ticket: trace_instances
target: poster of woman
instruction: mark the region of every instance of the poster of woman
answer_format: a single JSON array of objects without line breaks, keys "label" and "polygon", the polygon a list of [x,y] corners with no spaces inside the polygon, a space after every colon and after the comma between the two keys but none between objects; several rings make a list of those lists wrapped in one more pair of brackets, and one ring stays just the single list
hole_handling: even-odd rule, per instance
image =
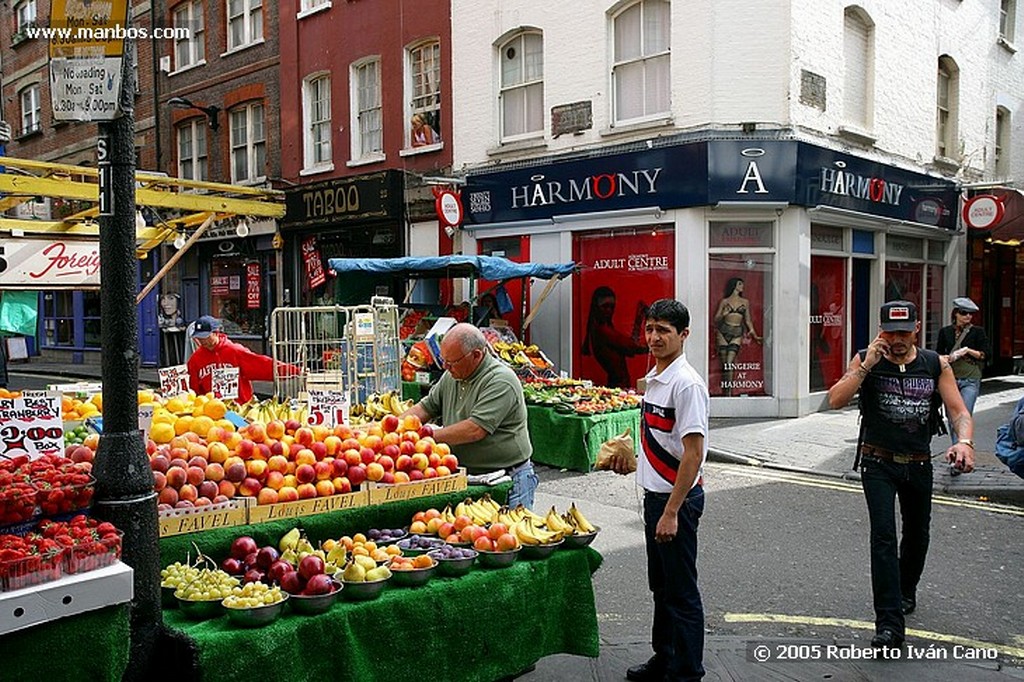
[{"label": "poster of woman", "polygon": [[710,393],[715,396],[768,395],[765,378],[764,317],[765,286],[768,275],[753,259],[743,262],[727,256],[713,257],[709,284],[712,292],[718,292],[718,296],[711,299],[709,313],[711,346],[708,383]]}]

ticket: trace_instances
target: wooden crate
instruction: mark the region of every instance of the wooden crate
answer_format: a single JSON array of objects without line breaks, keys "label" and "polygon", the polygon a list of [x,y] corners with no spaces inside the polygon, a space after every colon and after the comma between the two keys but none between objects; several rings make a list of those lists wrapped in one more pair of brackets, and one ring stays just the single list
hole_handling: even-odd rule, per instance
[{"label": "wooden crate", "polygon": [[362,507],[370,503],[367,490],[360,490],[352,493],[339,494],[268,505],[257,505],[249,508],[249,523],[260,523],[279,519],[299,517]]},{"label": "wooden crate", "polygon": [[239,526],[249,524],[249,509],[255,506],[255,498],[247,497],[237,497],[228,502],[214,505],[209,509],[204,508],[188,509],[177,509],[162,513],[159,522],[159,537],[165,537],[220,528]]},{"label": "wooden crate", "polygon": [[369,482],[369,505],[377,505],[389,502],[452,493],[467,489],[468,485],[468,480],[465,468],[460,467],[457,473],[447,476],[421,480],[413,482],[396,484],[382,484],[378,482]]}]

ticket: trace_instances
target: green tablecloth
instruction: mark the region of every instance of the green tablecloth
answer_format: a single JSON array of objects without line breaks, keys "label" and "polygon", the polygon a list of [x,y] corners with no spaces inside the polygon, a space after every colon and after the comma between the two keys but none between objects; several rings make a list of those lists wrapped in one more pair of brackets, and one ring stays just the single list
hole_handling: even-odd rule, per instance
[{"label": "green tablecloth", "polygon": [[640,409],[633,409],[590,416],[559,414],[549,407],[528,404],[528,427],[533,450],[532,458],[536,462],[559,468],[588,472],[592,469],[602,443],[631,427],[635,449],[639,452]]},{"label": "green tablecloth", "polygon": [[[226,617],[199,623],[186,620],[175,610],[164,611],[165,624],[182,632],[195,641],[204,678],[227,681],[286,675],[289,679],[388,680],[408,679],[412,670],[416,679],[488,681],[517,672],[542,657],[560,652],[597,657],[599,641],[591,574],[601,564],[601,555],[591,549],[559,551],[544,561],[520,561],[506,569],[475,568],[469,575],[458,578],[436,578],[420,589],[390,587],[379,599],[365,603],[340,601],[328,613],[313,617],[288,613],[268,627],[253,630],[232,628]],[[511,484],[492,487],[473,486],[461,493],[394,502],[377,506],[160,539],[162,560],[165,565],[193,553],[192,541],[211,557],[224,557],[234,537],[249,533],[261,544],[275,541],[299,521],[313,541],[378,527],[406,526],[414,512],[489,493],[500,502],[505,500]]]},{"label": "green tablecloth", "polygon": [[127,666],[129,654],[129,604],[121,604],[64,618],[38,625],[0,637],[0,647],[5,652],[0,667],[0,680],[40,680],[77,682],[83,680],[120,680]]},{"label": "green tablecloth", "polygon": [[418,402],[429,393],[430,385],[425,385],[415,382],[408,382],[402,381],[402,400],[411,400]]},{"label": "green tablecloth", "polygon": [[337,602],[331,610],[317,617],[286,613],[274,623],[258,630],[234,628],[225,616],[199,624],[185,620],[177,610],[164,611],[165,624],[182,630],[196,642],[204,678],[224,682],[271,678],[302,680],[451,680],[488,682],[518,672],[544,656],[566,653],[596,657],[600,651],[591,573],[600,563],[600,554],[588,548],[583,550],[560,550],[546,560],[518,562],[505,569],[477,568],[461,578],[436,578],[422,588],[389,587],[377,600],[366,602]]}]

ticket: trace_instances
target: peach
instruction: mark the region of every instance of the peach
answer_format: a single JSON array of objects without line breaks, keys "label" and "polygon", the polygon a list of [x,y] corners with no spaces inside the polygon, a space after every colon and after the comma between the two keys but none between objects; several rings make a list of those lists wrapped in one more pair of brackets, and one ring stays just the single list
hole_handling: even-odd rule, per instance
[{"label": "peach", "polygon": [[410,482],[410,479],[408,473],[403,471],[398,471],[394,473],[395,483],[406,483]]},{"label": "peach", "polygon": [[219,494],[219,483],[205,479],[198,487],[198,493],[200,497],[204,497],[211,499]]},{"label": "peach", "polygon": [[451,451],[450,446],[446,443],[435,443],[433,447],[433,452],[437,452],[443,458],[451,455]]},{"label": "peach", "polygon": [[249,439],[255,443],[262,443],[266,438],[266,431],[264,425],[258,422],[254,422],[248,426],[247,433]]},{"label": "peach", "polygon": [[241,483],[237,492],[242,496],[253,497],[257,496],[260,491],[263,487],[259,481],[251,477],[246,477]]},{"label": "peach", "polygon": [[169,468],[166,474],[167,485],[175,489],[179,489],[188,482],[188,477],[186,469],[178,466],[174,466]]},{"label": "peach", "polygon": [[[451,454],[447,454],[442,456],[441,461],[441,466],[447,467],[450,471],[455,472],[458,468],[458,460],[456,456]],[[447,445],[443,444],[439,444],[439,446],[443,445],[447,448]]]},{"label": "peach", "polygon": [[437,471],[432,467],[428,466],[423,472],[424,479],[428,479],[437,477]]},{"label": "peach", "polygon": [[335,489],[331,480],[320,480],[314,485],[318,496],[323,497],[329,496],[335,494]]},{"label": "peach", "polygon": [[267,470],[279,472],[283,474],[287,472],[288,468],[288,460],[285,456],[279,455],[274,455],[267,462]]},{"label": "peach", "polygon": [[395,467],[396,471],[405,472],[409,471],[413,467],[412,458],[407,454],[400,454],[395,460]]},{"label": "peach", "polygon": [[335,435],[327,435],[323,441],[323,443],[326,449],[326,454],[329,456],[336,456],[341,450],[342,439]]},{"label": "peach", "polygon": [[414,451],[417,453],[421,453],[428,454],[432,452],[433,444],[426,439],[422,438],[415,442],[414,447]]},{"label": "peach", "polygon": [[454,528],[456,531],[460,531],[466,527],[472,525],[473,523],[472,519],[466,515],[458,515],[453,523]]},{"label": "peach", "polygon": [[351,484],[349,480],[346,476],[341,476],[333,478],[332,482],[336,494],[341,494],[351,492]]},{"label": "peach", "polygon": [[301,483],[297,489],[299,499],[311,499],[317,497],[317,488],[311,483]]},{"label": "peach", "polygon": [[427,521],[427,529],[428,533],[434,534],[438,534],[441,525],[445,523],[443,519],[435,517]]},{"label": "peach", "polygon": [[167,484],[166,476],[161,472],[157,471],[153,471],[154,485],[154,491],[159,492],[163,490]]},{"label": "peach", "polygon": [[441,465],[436,468],[435,472],[437,477],[442,477],[451,475],[451,471],[447,466]]},{"label": "peach", "polygon": [[385,472],[389,472],[394,470],[394,459],[387,455],[380,455],[377,460],[377,464],[381,466]]},{"label": "peach", "polygon": [[507,533],[502,535],[494,541],[498,551],[507,551],[516,549],[519,545],[517,538],[514,535]]},{"label": "peach", "polygon": [[266,435],[271,438],[275,439],[279,439],[286,433],[285,424],[282,420],[272,420],[266,424]]},{"label": "peach", "polygon": [[188,482],[194,486],[197,486],[205,480],[205,461],[203,466],[190,466],[187,471],[187,476]]},{"label": "peach", "polygon": [[166,487],[159,491],[158,499],[159,503],[169,505],[173,507],[178,501],[179,499],[178,491],[172,487]]},{"label": "peach", "polygon": [[350,449],[346,449],[343,454],[343,458],[350,467],[361,463],[362,459],[358,448],[352,448]]},{"label": "peach", "polygon": [[207,432],[206,439],[208,443],[217,442],[223,442],[227,436],[227,432],[223,427],[217,426],[213,426]]},{"label": "peach", "polygon": [[430,467],[436,468],[441,465],[442,458],[437,452],[431,451],[428,455],[428,463]]},{"label": "peach", "polygon": [[330,480],[334,475],[333,463],[329,461],[318,461],[314,466],[316,480]]},{"label": "peach", "polygon": [[227,460],[231,453],[231,451],[225,443],[221,442],[214,442],[209,445],[209,461],[223,464]]},{"label": "peach", "polygon": [[353,486],[358,486],[366,480],[366,469],[363,463],[348,467],[347,477]]},{"label": "peach", "polygon": [[422,473],[429,465],[429,460],[426,454],[417,451],[412,457],[412,468],[420,470]]},{"label": "peach", "polygon": [[295,477],[300,483],[307,484],[317,479],[317,472],[313,465],[304,463],[299,465],[296,469]]},{"label": "peach", "polygon": [[315,442],[322,442],[332,433],[331,428],[321,424],[317,424],[310,427],[313,432]]},{"label": "peach", "polygon": [[302,448],[295,454],[294,459],[297,465],[307,464],[312,466],[318,461],[313,451],[307,448]]},{"label": "peach", "polygon": [[284,482],[285,475],[278,471],[270,471],[267,476],[265,484],[269,488],[279,492],[281,488],[284,487],[285,481]]},{"label": "peach", "polygon": [[383,478],[385,471],[381,464],[377,462],[372,462],[366,465],[366,474],[368,479],[372,481],[379,481]]},{"label": "peach", "polygon": [[219,491],[219,495],[226,497],[229,499],[233,498],[236,494],[237,490],[236,484],[228,480],[223,480],[218,483]]},{"label": "peach", "polygon": [[486,536],[480,536],[473,541],[473,548],[479,551],[494,551],[495,548],[492,540]]},{"label": "peach", "polygon": [[264,460],[268,460],[273,454],[270,447],[267,443],[258,443],[252,457]]},{"label": "peach", "polygon": [[150,460],[150,466],[153,471],[157,471],[162,473],[166,473],[170,466],[168,458],[162,455],[155,455]]},{"label": "peach", "polygon": [[455,532],[454,527],[454,523],[446,521],[440,524],[436,531],[438,536],[442,538],[447,538]]},{"label": "peach", "polygon": [[317,460],[320,461],[324,459],[327,455],[327,447],[325,443],[321,442],[315,442],[311,444],[310,448],[313,452]]},{"label": "peach", "polygon": [[242,439],[237,445],[235,449],[236,454],[243,459],[247,459],[251,458],[255,450],[255,443],[249,439]]},{"label": "peach", "polygon": [[411,482],[412,481],[418,481],[424,479],[424,472],[417,468],[412,468],[407,474]]},{"label": "peach", "polygon": [[260,489],[257,495],[257,505],[273,504],[277,503],[279,499],[278,491],[265,487]]},{"label": "peach", "polygon": [[187,484],[182,485],[178,492],[179,500],[185,500],[193,502],[198,498],[198,490],[194,485],[186,483]]},{"label": "peach", "polygon": [[352,431],[349,425],[343,423],[335,425],[333,432],[335,436],[344,440],[352,437]]},{"label": "peach", "polygon": [[225,468],[225,479],[234,483],[241,483],[245,478],[247,474],[247,470],[245,464],[241,462],[236,462]]},{"label": "peach", "polygon": [[316,441],[313,430],[308,427],[301,427],[295,431],[295,440],[303,446],[308,447]]},{"label": "peach", "polygon": [[422,425],[420,418],[414,414],[409,414],[401,419],[401,429],[406,432],[410,431],[417,432]]},{"label": "peach", "polygon": [[194,503],[194,506],[198,508],[199,507],[209,506],[213,503],[210,498],[203,496],[199,496]]},{"label": "peach", "polygon": [[253,459],[246,462],[246,469],[248,476],[260,480],[264,480],[268,471],[268,466],[266,461],[258,459]]},{"label": "peach", "polygon": [[380,436],[376,435],[370,435],[366,437],[363,446],[372,450],[375,452],[380,452],[384,445]]},{"label": "peach", "polygon": [[299,484],[297,477],[293,473],[289,473],[284,476],[284,485],[297,488]]},{"label": "peach", "polygon": [[283,456],[287,458],[291,450],[290,444],[280,441],[275,441],[270,444],[270,451],[272,456]]},{"label": "peach", "polygon": [[391,433],[397,431],[400,425],[400,421],[398,417],[394,415],[386,415],[381,422],[381,427],[385,433]]},{"label": "peach", "polygon": [[364,446],[360,450],[360,459],[363,464],[368,464],[375,461],[377,456],[376,451],[369,447]]},{"label": "peach", "polygon": [[496,522],[491,524],[488,530],[488,535],[491,539],[496,540],[501,536],[509,532],[508,528],[505,523]]},{"label": "peach", "polygon": [[291,502],[299,500],[299,495],[297,489],[292,486],[284,486],[278,490],[278,502]]}]

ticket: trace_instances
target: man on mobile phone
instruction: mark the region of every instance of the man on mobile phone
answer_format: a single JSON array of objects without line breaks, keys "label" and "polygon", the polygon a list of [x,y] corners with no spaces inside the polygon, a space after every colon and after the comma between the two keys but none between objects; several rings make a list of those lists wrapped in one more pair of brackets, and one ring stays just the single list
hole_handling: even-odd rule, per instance
[{"label": "man on mobile phone", "polygon": [[[844,407],[859,389],[863,428],[858,445],[861,476],[870,522],[871,570],[876,633],[870,644],[883,649],[902,647],[905,635],[905,617],[916,609],[916,589],[921,577],[928,547],[932,488],[931,440],[933,433],[934,400],[941,397],[958,438],[945,454],[948,461],[959,470],[970,473],[974,464],[973,423],[961,397],[951,366],[934,352],[916,347],[920,324],[917,307],[909,301],[892,301],[883,305],[880,312],[880,332],[870,344],[853,357],[845,374],[828,392],[830,407]],[[897,546],[895,499],[898,495],[902,520],[902,542]]]}]

